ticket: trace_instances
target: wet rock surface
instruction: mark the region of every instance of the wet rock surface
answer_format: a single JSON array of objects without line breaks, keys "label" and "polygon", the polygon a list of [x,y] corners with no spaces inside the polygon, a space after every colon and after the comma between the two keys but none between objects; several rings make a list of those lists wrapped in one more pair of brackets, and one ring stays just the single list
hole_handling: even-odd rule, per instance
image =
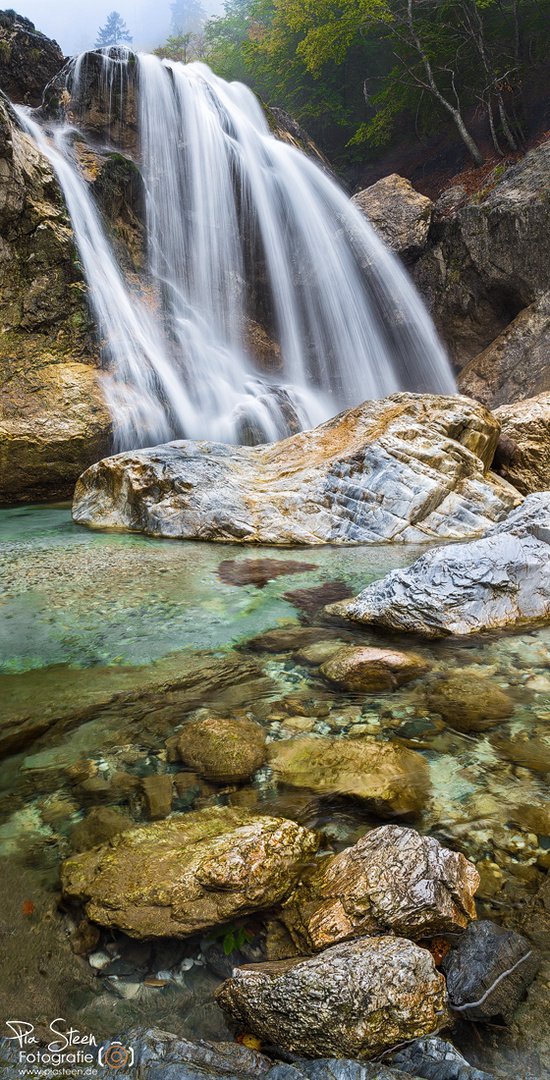
[{"label": "wet rock surface", "polygon": [[108,845],[68,858],[61,867],[62,884],[66,899],[83,903],[89,917],[100,925],[117,927],[134,937],[185,937],[207,928],[228,922],[237,917],[279,902],[288,892],[297,878],[303,861],[315,853],[318,843],[315,834],[287,820],[255,815],[227,808],[213,808],[137,828],[114,837]]},{"label": "wet rock surface", "polygon": [[[506,470],[506,478],[524,494],[550,489],[550,393],[542,393],[537,396],[508,405],[504,405],[494,411],[502,426],[502,434],[513,441],[515,445],[515,451]],[[546,362],[550,349],[550,342],[545,354]]]},{"label": "wet rock surface", "polygon": [[177,751],[182,761],[206,779],[215,782],[226,782],[233,783],[248,780],[265,761],[267,756],[265,731],[261,726],[251,721],[214,717],[185,723],[177,743]]},{"label": "wet rock surface", "polygon": [[3,246],[0,264],[0,316],[3,328],[0,344],[0,503],[70,495],[81,469],[109,450],[111,423],[99,379],[97,351],[91,339],[91,325],[86,304],[84,280],[76,256],[73,235],[57,181],[49,163],[21,130],[8,103],[0,101],[0,228]]},{"label": "wet rock surface", "polygon": [[315,428],[270,445],[258,447],[230,447],[213,443],[181,441],[107,458],[82,474],[75,491],[73,520],[93,527],[145,532],[150,535],[273,544],[364,543],[385,540],[423,541],[431,537],[457,538],[479,534],[492,522],[501,519],[521,498],[511,486],[485,471],[492,462],[499,435],[499,425],[482,406],[465,398],[397,393],[381,401],[370,401]]},{"label": "wet rock surface", "polygon": [[473,1020],[485,1020],[500,1015],[509,1022],[535,976],[540,962],[539,956],[526,939],[514,931],[505,929],[489,921],[485,920],[469,926],[459,940],[458,945],[447,953],[441,965],[445,974],[451,1006]]},{"label": "wet rock surface", "polygon": [[395,650],[370,647],[344,648],[320,666],[321,674],[331,682],[346,690],[372,692],[379,690],[391,689],[415,679],[429,669],[429,665],[425,659],[416,654],[399,652]]},{"label": "wet rock surface", "polygon": [[373,830],[351,847],[323,863],[317,873],[298,888],[284,905],[281,916],[297,944],[309,951],[315,951],[347,938],[384,930],[416,939],[463,930],[475,916],[474,894],[479,884],[479,875],[473,865],[462,854],[446,849],[433,838],[423,836],[413,830],[389,824]]},{"label": "wet rock surface", "polygon": [[411,1046],[398,1051],[392,1058],[396,1068],[408,1075],[413,1074],[426,1080],[492,1080],[491,1075],[486,1072],[470,1066],[461,1053],[449,1042],[437,1036],[431,1036],[419,1040]]},{"label": "wet rock surface", "polygon": [[378,937],[339,944],[306,961],[282,961],[236,969],[232,978],[224,983],[215,996],[223,1010],[259,1036],[287,1050],[313,1056],[338,1054],[353,1057],[374,1056],[403,1040],[434,1032],[441,1026],[446,1015],[444,979],[435,969],[429,953],[404,938]]},{"label": "wet rock surface", "polygon": [[433,204],[431,200],[417,192],[408,180],[396,174],[391,174],[353,196],[352,202],[366,215],[376,232],[384,242],[406,262],[413,262],[422,252],[426,245],[433,211]]},{"label": "wet rock surface", "polygon": [[0,89],[15,103],[36,106],[41,105],[43,92],[48,82],[57,74],[64,64],[64,57],[58,44],[38,31],[30,20],[9,9],[0,12]]},{"label": "wet rock surface", "polygon": [[296,738],[269,744],[269,764],[279,782],[294,788],[302,788],[321,796],[340,795],[364,802],[384,818],[396,814],[413,815],[421,810],[429,793],[429,771],[425,760],[420,754],[396,744],[382,742],[366,736],[349,741],[327,738]]},{"label": "wet rock surface", "polygon": [[511,512],[505,521],[487,531],[481,539],[469,543],[431,550],[406,569],[393,571],[380,581],[368,587],[351,602],[332,605],[330,609],[350,620],[402,631],[413,631],[428,637],[436,637],[448,634],[468,635],[484,630],[521,626],[550,618],[550,574],[549,563],[550,521],[550,493],[529,494],[522,506]]}]

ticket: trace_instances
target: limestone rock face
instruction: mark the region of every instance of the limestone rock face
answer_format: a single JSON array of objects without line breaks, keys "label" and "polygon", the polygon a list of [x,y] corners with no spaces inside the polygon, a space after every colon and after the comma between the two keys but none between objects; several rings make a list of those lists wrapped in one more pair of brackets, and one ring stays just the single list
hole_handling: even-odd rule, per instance
[{"label": "limestone rock face", "polygon": [[317,873],[301,884],[284,904],[281,916],[295,943],[305,951],[317,951],[342,940],[382,930],[389,930],[414,939],[463,930],[475,916],[474,894],[480,881],[476,867],[462,855],[445,848],[435,839],[396,825],[387,825],[371,831],[354,845],[322,863]]},{"label": "limestone rock face", "polygon": [[[488,346],[523,309],[535,302],[542,293],[550,290],[550,265],[547,255],[550,239],[550,222],[547,206],[548,179],[550,172],[550,140],[525,154],[520,162],[508,169],[499,165],[485,181],[485,188],[439,216],[436,208],[427,247],[412,269],[413,277],[430,309],[435,322],[454,362],[461,367]],[[526,391],[531,395],[549,387],[541,387]]]},{"label": "limestone rock face", "polygon": [[413,680],[428,670],[431,665],[422,657],[413,653],[403,653],[396,650],[368,647],[342,648],[320,667],[321,672],[329,681],[346,690],[372,692],[391,689]]},{"label": "limestone rock face", "polygon": [[430,789],[429,772],[425,759],[417,752],[392,743],[387,743],[368,737],[348,741],[336,738],[309,738],[305,737],[269,743],[269,762],[277,780],[292,787],[305,789],[322,796],[337,795],[346,796],[363,801],[382,816],[411,815],[419,812],[425,804]]},{"label": "limestone rock face", "polygon": [[315,834],[288,820],[255,815],[227,808],[210,808],[165,821],[152,823],[115,836],[110,843],[67,859],[60,868],[65,898],[83,903],[90,918],[101,925],[118,928],[137,938],[168,936],[184,938],[204,929],[228,922],[236,917],[281,902],[298,877],[303,862],[315,853],[318,842]]},{"label": "limestone rock face", "polygon": [[[506,478],[524,494],[550,489],[550,392],[525,400],[518,401],[510,405],[503,405],[494,412],[502,424],[502,433],[516,444],[516,449],[506,470]],[[547,358],[548,371],[550,374],[550,311],[549,313],[549,334]]]},{"label": "limestone rock face", "polygon": [[485,473],[492,460],[499,435],[498,423],[484,407],[467,399],[405,393],[366,403],[317,427],[272,445],[253,447],[234,447],[206,442],[177,441],[152,449],[121,454],[107,459],[87,470],[76,485],[73,520],[97,528],[116,528],[158,536],[282,544],[361,543],[388,540],[422,541],[432,537],[458,538],[478,534],[520,501],[521,496],[506,482]]},{"label": "limestone rock face", "polygon": [[514,710],[514,702],[498,687],[486,679],[459,675],[439,681],[428,694],[427,701],[431,710],[440,714],[443,719],[459,730],[465,732],[481,732],[501,723],[503,719],[510,717]]},{"label": "limestone rock face", "polygon": [[37,106],[41,104],[43,91],[49,81],[57,74],[64,64],[64,57],[58,44],[38,31],[30,20],[19,15],[14,10],[9,9],[0,12],[0,88],[15,103]]},{"label": "limestone rock face", "polygon": [[81,469],[108,450],[111,425],[96,367],[98,362],[91,340],[91,326],[86,306],[84,282],[77,262],[72,233],[57,182],[49,164],[19,129],[9,107],[0,100],[0,317],[3,329],[0,342],[0,502],[46,497],[65,497],[70,494]]},{"label": "limestone rock face", "polygon": [[514,510],[504,522],[489,529],[482,538],[468,543],[430,550],[406,569],[393,571],[361,592],[353,601],[330,605],[327,609],[355,622],[380,626],[394,630],[416,632],[430,638],[454,634],[467,635],[484,630],[526,625],[533,622],[550,619],[550,491],[527,496],[523,505]]},{"label": "limestone rock face", "polygon": [[218,1004],[232,1017],[260,1037],[289,1051],[313,1056],[334,1055],[361,1058],[375,1056],[397,1043],[436,1031],[447,1017],[445,980],[436,970],[429,952],[401,937],[368,938],[337,945],[310,959],[303,961],[288,960],[239,968],[217,991]]},{"label": "limestone rock face", "polygon": [[546,292],[536,301],[524,309],[489,346],[476,356],[463,368],[458,377],[457,384],[462,392],[482,402],[491,410],[550,391],[550,292]]},{"label": "limestone rock face", "polygon": [[267,752],[265,744],[266,734],[261,726],[251,721],[213,717],[207,719],[187,722],[182,729],[177,745],[177,750],[182,761],[195,770],[206,779],[210,781],[232,783],[248,780],[266,760]]},{"label": "limestone rock face", "polygon": [[421,253],[425,247],[432,217],[433,203],[414,189],[410,182],[396,174],[391,174],[353,196],[352,201],[367,216],[376,232],[384,242],[407,262],[413,262]]}]

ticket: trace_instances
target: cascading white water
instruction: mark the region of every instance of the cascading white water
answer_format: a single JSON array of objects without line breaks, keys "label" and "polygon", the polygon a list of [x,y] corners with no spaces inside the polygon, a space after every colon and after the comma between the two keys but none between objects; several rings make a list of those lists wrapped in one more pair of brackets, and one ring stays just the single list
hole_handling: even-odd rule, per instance
[{"label": "cascading white water", "polygon": [[[103,52],[101,82],[122,92],[129,63],[138,65],[140,167],[145,182],[150,274],[157,298],[156,311],[130,289],[118,267],[99,214],[71,156],[72,127],[53,128],[53,146],[33,120],[22,119],[56,171],[66,199],[110,370],[105,389],[115,422],[117,448],[122,449],[180,437],[209,438],[224,442],[273,440],[287,435],[289,414],[295,427],[311,427],[346,407],[402,389],[446,393],[456,391],[450,367],[426,310],[397,259],[381,243],[368,223],[331,178],[306,155],[272,137],[258,100],[244,85],[221,81],[203,64],[180,65],[119,49]],[[245,346],[253,292],[262,291],[263,305],[280,346],[281,361],[276,374],[263,375]],[[85,56],[74,61],[69,73],[71,94],[77,101]]]}]

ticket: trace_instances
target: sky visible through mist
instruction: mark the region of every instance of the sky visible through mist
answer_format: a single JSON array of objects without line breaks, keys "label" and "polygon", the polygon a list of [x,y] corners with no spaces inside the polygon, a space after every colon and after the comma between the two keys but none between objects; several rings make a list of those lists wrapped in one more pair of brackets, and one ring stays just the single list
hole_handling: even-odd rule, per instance
[{"label": "sky visible through mist", "polygon": [[[146,51],[165,41],[170,32],[170,0],[12,0],[1,7],[11,7],[34,23],[36,29],[57,41],[65,55],[71,55],[93,47],[99,27],[105,25],[108,16],[113,9],[120,13],[133,37],[133,47]],[[210,14],[218,12],[222,6],[222,0],[202,0],[204,9]]]}]

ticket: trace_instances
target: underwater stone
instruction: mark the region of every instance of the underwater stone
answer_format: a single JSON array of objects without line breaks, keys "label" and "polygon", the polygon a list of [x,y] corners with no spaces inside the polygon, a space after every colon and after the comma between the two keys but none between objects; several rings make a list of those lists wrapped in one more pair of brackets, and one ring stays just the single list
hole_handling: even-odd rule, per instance
[{"label": "underwater stone", "polygon": [[320,671],[329,681],[346,690],[372,692],[391,689],[413,680],[430,669],[430,665],[424,658],[416,654],[399,652],[388,648],[361,647],[349,648],[343,649],[321,666]]},{"label": "underwater stone", "polygon": [[540,963],[538,955],[527,940],[513,930],[508,930],[485,919],[469,926],[460,938],[457,946],[449,951],[443,959],[441,965],[445,973],[450,1003],[470,1020],[487,1020],[500,1014],[509,1023],[515,1010],[536,974]]},{"label": "underwater stone", "polygon": [[267,754],[266,745],[266,733],[261,726],[249,720],[230,718],[210,717],[206,719],[186,722],[180,732],[177,744],[177,750],[182,761],[210,782],[235,783],[248,780],[265,762]]},{"label": "underwater stone", "polygon": [[379,581],[370,585],[351,601],[331,605],[326,609],[351,621],[393,630],[419,633],[427,637],[438,637],[450,634],[465,635],[523,625],[550,619],[550,491],[528,495],[523,504],[512,511],[504,522],[491,528],[478,540],[430,550],[407,568],[392,571]]},{"label": "underwater stone", "polygon": [[273,742],[268,748],[270,766],[279,782],[295,788],[301,788],[320,796],[338,795],[353,798],[365,803],[383,817],[398,815],[411,816],[423,810],[430,793],[429,767],[420,754],[397,743],[388,743],[367,737],[347,741],[341,738],[319,737],[303,737]]},{"label": "underwater stone", "polygon": [[235,447],[209,442],[178,441],[105,459],[82,474],[75,490],[73,520],[97,528],[112,528],[158,536],[272,544],[363,543],[396,540],[416,542],[432,538],[458,539],[479,534],[521,501],[521,495],[503,480],[487,473],[498,441],[499,424],[483,406],[466,398],[400,393],[381,400],[368,401],[307,432],[300,433],[280,442],[257,447]]},{"label": "underwater stone", "polygon": [[215,992],[218,1003],[232,1018],[263,1039],[286,1050],[311,1056],[336,1055],[357,1058],[374,1056],[404,1040],[417,1038],[438,1030],[448,1018],[444,977],[436,971],[430,952],[402,938],[383,936],[339,944],[308,960],[285,960],[241,967]]},{"label": "underwater stone", "polygon": [[460,731],[465,732],[481,732],[501,723],[503,719],[510,717],[514,711],[514,702],[501,690],[487,679],[460,675],[438,681],[427,695],[427,701],[431,710],[441,715],[444,720]]}]

